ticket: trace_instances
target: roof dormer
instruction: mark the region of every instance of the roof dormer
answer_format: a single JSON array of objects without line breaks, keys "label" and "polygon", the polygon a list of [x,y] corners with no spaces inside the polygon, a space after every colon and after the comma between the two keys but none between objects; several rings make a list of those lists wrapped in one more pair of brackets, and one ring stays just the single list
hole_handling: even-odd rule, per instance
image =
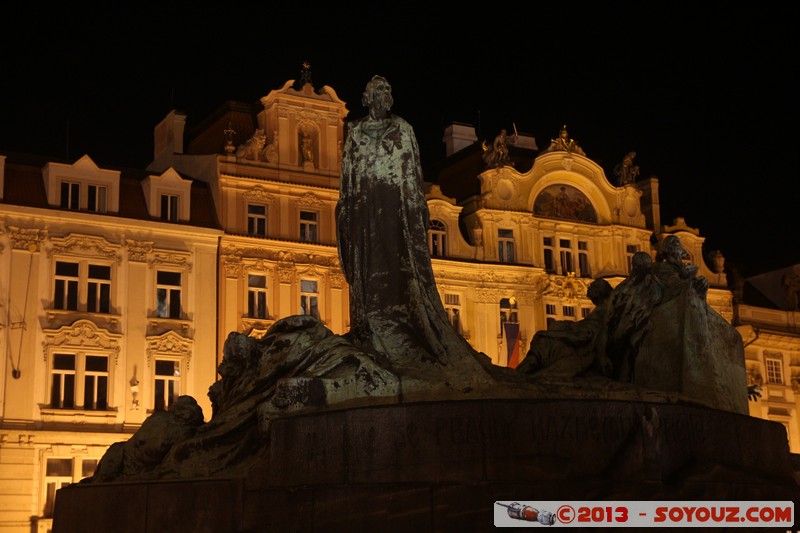
[{"label": "roof dormer", "polygon": [[171,167],[160,175],[150,175],[142,182],[149,215],[166,221],[175,222],[189,221],[190,217],[191,180],[183,178]]},{"label": "roof dormer", "polygon": [[48,204],[54,207],[73,210],[87,210],[99,213],[115,213],[119,211],[120,172],[99,168],[87,154],[71,165],[51,162],[44,166],[43,175]]}]

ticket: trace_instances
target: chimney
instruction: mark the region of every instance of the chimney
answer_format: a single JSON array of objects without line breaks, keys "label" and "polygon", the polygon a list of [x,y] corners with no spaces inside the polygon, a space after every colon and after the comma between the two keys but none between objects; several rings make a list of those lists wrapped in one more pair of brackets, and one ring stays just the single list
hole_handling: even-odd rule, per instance
[{"label": "chimney", "polygon": [[186,115],[181,112],[173,110],[155,127],[154,134],[154,160],[158,161],[164,158],[170,159],[173,154],[183,154],[183,149],[184,131],[186,119]]},{"label": "chimney", "polygon": [[448,157],[457,152],[475,143],[478,139],[475,132],[475,127],[469,124],[453,123],[445,129],[443,140],[446,146],[446,154]]}]

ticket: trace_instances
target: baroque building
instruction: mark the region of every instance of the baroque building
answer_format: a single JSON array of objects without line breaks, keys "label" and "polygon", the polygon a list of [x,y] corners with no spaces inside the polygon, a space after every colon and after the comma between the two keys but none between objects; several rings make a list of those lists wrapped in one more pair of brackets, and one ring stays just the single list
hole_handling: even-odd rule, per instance
[{"label": "baroque building", "polygon": [[[0,155],[0,344],[4,354],[0,415],[0,531],[49,531],[56,489],[90,475],[109,444],[128,439],[152,411],[167,408],[178,394],[194,396],[208,420],[212,414],[207,389],[214,382],[226,335],[234,331],[261,337],[278,318],[310,313],[339,335],[349,329],[348,289],[339,265],[335,226],[342,144],[349,109],[330,86],[315,89],[306,70],[299,81],[290,80],[252,105],[231,101],[190,129],[185,114],[173,110],[154,129],[154,161],[144,170],[99,168],[88,154],[73,162],[14,154]],[[428,240],[438,290],[453,327],[497,365],[516,366],[525,355],[533,335],[554,320],[581,320],[593,307],[586,290],[592,280],[602,276],[615,286],[628,275],[635,252],[656,253],[667,235],[676,235],[709,282],[708,303],[743,333],[751,382],[762,385],[762,399],[751,403],[751,415],[784,423],[793,453],[800,451],[796,391],[800,366],[796,296],[793,310],[781,311],[743,304],[742,291],[730,290],[721,254],[708,266],[703,255],[704,238],[683,219],[661,224],[657,177],[641,178],[632,153],[622,158],[610,179],[563,126],[541,151],[532,137],[503,131],[491,142],[477,138],[474,126],[453,123],[443,132],[447,158],[426,170],[430,226]]]}]

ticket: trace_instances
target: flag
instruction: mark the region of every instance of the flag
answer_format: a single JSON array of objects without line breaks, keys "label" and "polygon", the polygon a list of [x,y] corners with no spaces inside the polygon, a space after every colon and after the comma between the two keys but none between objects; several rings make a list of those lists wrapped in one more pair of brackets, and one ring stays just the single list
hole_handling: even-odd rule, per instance
[{"label": "flag", "polygon": [[519,323],[515,322],[504,322],[503,325],[505,335],[507,352],[507,366],[511,368],[516,368],[520,361],[520,332]]}]

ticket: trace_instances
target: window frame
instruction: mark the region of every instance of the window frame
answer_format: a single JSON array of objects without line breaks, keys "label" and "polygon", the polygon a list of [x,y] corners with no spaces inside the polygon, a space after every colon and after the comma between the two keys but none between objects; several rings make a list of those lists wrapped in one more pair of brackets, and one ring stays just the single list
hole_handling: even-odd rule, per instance
[{"label": "window frame", "polygon": [[[514,233],[513,229],[502,228],[498,228],[497,238],[498,240],[498,262],[513,264],[516,263],[516,255]],[[503,232],[507,232],[511,236],[503,235]]]},{"label": "window frame", "polygon": [[[247,308],[246,317],[255,320],[266,320],[270,318],[269,311],[269,277],[263,272],[248,272],[245,274],[246,284],[246,294]],[[252,285],[250,279],[254,277],[263,278],[265,286],[261,287]],[[261,295],[263,295],[263,306],[261,304]],[[263,313],[260,312],[263,307]]]},{"label": "window frame", "polygon": [[432,257],[447,257],[447,226],[443,221],[436,219],[430,219],[427,238],[428,242],[428,248],[429,252]]},{"label": "window frame", "polygon": [[[82,258],[67,256],[55,256],[52,263],[53,275],[50,310],[82,312],[104,315],[112,314],[115,296],[114,291],[115,287],[114,282],[117,272],[114,262],[93,257]],[[108,269],[108,278],[105,279],[89,275],[93,267]],[[77,265],[77,275],[58,273],[60,265]],[[90,296],[92,292],[92,287],[95,287],[94,298],[94,304],[90,306]]]},{"label": "window frame", "polygon": [[[258,203],[246,202],[245,212],[246,218],[246,226],[247,234],[251,236],[266,237],[268,230],[268,222],[269,208],[266,204]],[[251,208],[263,208],[263,213],[251,213]],[[259,229],[258,225],[264,226]]]},{"label": "window frame", "polygon": [[[49,356],[48,397],[47,408],[62,411],[66,410],[108,412],[113,410],[110,404],[112,396],[113,378],[111,354],[98,350],[75,350],[59,347]],[[105,370],[88,370],[87,365],[88,357],[105,359]],[[94,406],[86,407],[87,382],[93,377]],[[65,356],[70,357],[72,361],[72,368],[56,368],[57,361]],[[71,402],[65,402],[65,396],[67,376],[71,376]],[[101,388],[100,383],[104,381],[105,398],[101,401],[97,400]],[[54,400],[58,389],[59,393],[59,406]],[[63,376],[57,380],[61,385],[56,389],[57,376]]]},{"label": "window frame", "polygon": [[178,223],[180,218],[180,194],[169,192],[160,192],[159,210],[160,214],[159,218],[164,221]]},{"label": "window frame", "polygon": [[[321,300],[320,295],[320,280],[312,278],[301,278],[298,283],[299,293],[299,314],[304,315],[309,315],[321,320],[320,309],[320,304]],[[306,291],[303,287],[303,282],[314,283],[315,292]],[[309,313],[305,312],[306,306],[308,307]],[[316,308],[316,313],[312,312]]]},{"label": "window frame", "polygon": [[[319,211],[303,209],[301,209],[298,214],[299,226],[298,225],[300,242],[316,243],[320,243],[319,229],[320,215]],[[313,215],[313,219],[303,218],[304,213],[305,214]]]},{"label": "window frame", "polygon": [[[166,268],[167,269],[157,269],[155,272],[155,302],[154,309],[156,318],[180,320],[184,315],[183,309],[184,281],[183,271]],[[178,284],[159,281],[160,274],[174,274],[178,276]],[[174,310],[173,293],[177,291],[177,298],[178,302],[177,309],[177,316],[173,316]],[[165,294],[163,312],[161,304],[162,300],[159,295],[160,290],[166,291]]]}]

